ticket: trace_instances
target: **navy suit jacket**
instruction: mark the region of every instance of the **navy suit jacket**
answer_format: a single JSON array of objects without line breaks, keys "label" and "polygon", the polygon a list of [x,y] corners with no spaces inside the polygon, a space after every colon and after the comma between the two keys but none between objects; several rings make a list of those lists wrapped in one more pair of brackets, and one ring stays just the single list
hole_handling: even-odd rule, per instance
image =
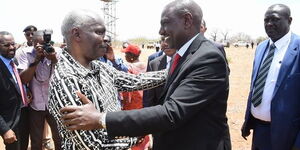
[{"label": "navy suit jacket", "polygon": [[4,63],[0,58],[0,134],[2,135],[10,129],[15,130],[18,124],[20,116],[21,111],[20,109],[22,100],[19,87],[18,86],[14,80],[13,77]]},{"label": "navy suit jacket", "polygon": [[[298,35],[292,34],[290,43],[287,50],[281,65],[280,71],[278,77],[273,94],[271,105],[271,126],[271,142],[272,150],[288,150],[295,146],[300,148],[300,49],[299,51],[300,38]],[[242,130],[242,134],[246,134],[250,132],[254,125],[253,118],[250,111],[251,107],[251,101],[253,90],[253,85],[258,73],[258,69],[262,61],[263,57],[267,50],[269,43],[269,39],[261,43],[257,48],[255,56],[253,70],[252,75],[251,84],[244,124]]]}]

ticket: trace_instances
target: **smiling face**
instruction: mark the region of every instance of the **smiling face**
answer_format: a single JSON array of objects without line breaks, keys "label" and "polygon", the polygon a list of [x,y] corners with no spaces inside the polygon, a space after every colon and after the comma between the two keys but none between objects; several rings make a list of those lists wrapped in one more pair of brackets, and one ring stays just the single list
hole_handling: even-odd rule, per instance
[{"label": "smiling face", "polygon": [[193,1],[191,0],[189,1],[174,1],[168,4],[164,9],[161,15],[161,22],[160,20],[161,26],[159,32],[159,34],[165,37],[166,44],[167,42],[169,47],[170,48],[175,49],[179,49],[187,42],[199,33],[200,26],[202,18],[202,11],[199,5]]},{"label": "smiling face", "polygon": [[1,36],[0,34],[0,54],[4,57],[8,59],[12,59],[15,55],[16,47],[14,39],[12,35],[5,35]]},{"label": "smiling face", "polygon": [[89,60],[93,60],[99,58],[100,56],[104,56],[104,55],[106,51],[107,45],[104,41],[105,32],[105,28],[103,24],[100,22],[94,22],[94,23],[84,26],[81,28],[79,30],[81,40],[80,43],[83,56]]},{"label": "smiling face", "polygon": [[274,7],[270,7],[265,14],[264,21],[265,30],[267,34],[272,40],[274,42],[275,42],[289,32],[290,26],[292,19],[289,15],[289,11],[288,8],[280,7],[282,6],[275,5]]},{"label": "smiling face", "polygon": [[179,15],[176,14],[175,9],[171,7],[172,8],[166,8],[163,12],[161,16],[161,25],[160,29],[159,34],[165,37],[165,42],[168,44],[169,48],[178,49],[186,42],[185,26],[184,22],[184,18]]}]

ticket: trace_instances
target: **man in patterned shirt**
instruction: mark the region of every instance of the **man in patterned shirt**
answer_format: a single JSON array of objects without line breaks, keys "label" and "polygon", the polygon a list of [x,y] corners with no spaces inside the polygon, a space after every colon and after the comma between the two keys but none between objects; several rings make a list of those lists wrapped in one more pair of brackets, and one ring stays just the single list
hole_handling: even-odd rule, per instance
[{"label": "man in patterned shirt", "polygon": [[[138,143],[138,138],[132,137],[133,138],[127,137],[111,139],[108,138],[106,129],[94,130],[78,130],[70,131],[62,124],[61,117],[59,110],[63,107],[73,105],[73,106],[82,105],[81,101],[77,95],[77,91],[79,91],[87,96],[94,104],[98,111],[103,112],[109,112],[122,110],[118,100],[118,92],[125,91],[139,90],[157,86],[163,83],[167,75],[166,71],[137,75],[129,74],[119,71],[108,65],[97,60],[96,59],[104,55],[107,47],[106,43],[103,40],[106,30],[102,19],[97,13],[86,10],[76,10],[68,13],[63,22],[61,30],[68,47],[63,51],[60,59],[56,66],[55,70],[50,83],[49,110],[56,119],[62,140],[62,148],[65,149],[84,150],[91,149],[95,150],[99,149],[106,150],[114,150],[127,149]],[[78,120],[78,122],[83,122],[86,120]],[[95,127],[91,126],[90,129]]]}]

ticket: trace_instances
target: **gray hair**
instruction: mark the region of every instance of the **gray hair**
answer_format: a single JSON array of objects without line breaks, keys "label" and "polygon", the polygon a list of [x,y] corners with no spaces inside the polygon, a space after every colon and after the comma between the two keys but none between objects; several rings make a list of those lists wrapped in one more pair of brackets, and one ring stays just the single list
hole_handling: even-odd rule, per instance
[{"label": "gray hair", "polygon": [[3,38],[2,40],[3,36],[8,35],[13,35],[9,32],[5,31],[0,31],[0,42],[3,42]]},{"label": "gray hair", "polygon": [[74,28],[80,28],[87,25],[90,25],[91,21],[100,20],[102,23],[103,21],[104,20],[100,17],[99,13],[90,10],[80,9],[78,10],[73,10],[66,15],[62,23],[61,30],[63,36],[68,42],[70,31]]}]

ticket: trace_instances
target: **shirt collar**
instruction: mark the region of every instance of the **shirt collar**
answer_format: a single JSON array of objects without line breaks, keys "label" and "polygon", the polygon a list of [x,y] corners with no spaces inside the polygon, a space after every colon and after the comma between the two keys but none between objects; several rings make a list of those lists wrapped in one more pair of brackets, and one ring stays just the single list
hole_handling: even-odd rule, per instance
[{"label": "shirt collar", "polygon": [[166,56],[167,63],[169,63],[171,61],[172,57],[168,56]]},{"label": "shirt collar", "polygon": [[287,44],[288,44],[291,38],[291,31],[288,32],[288,33],[281,38],[275,42],[275,44],[270,38],[270,45],[274,43],[277,49],[281,49]]},{"label": "shirt collar", "polygon": [[84,77],[89,75],[90,74],[98,74],[100,70],[100,66],[99,65],[95,65],[95,64],[97,60],[96,61],[92,61],[91,63],[91,67],[92,69],[85,68],[84,66],[83,66],[77,61],[68,53],[67,49],[64,49],[62,52],[62,56],[63,54],[68,61],[73,70],[77,70],[77,73],[82,76]]},{"label": "shirt collar", "polygon": [[182,57],[185,53],[191,44],[194,40],[199,34],[200,33],[197,34],[186,43],[177,51],[177,55],[178,54]]},{"label": "shirt collar", "polygon": [[10,66],[10,62],[14,60],[13,59],[9,59],[4,57],[1,55],[0,54],[0,58],[8,68]]}]

